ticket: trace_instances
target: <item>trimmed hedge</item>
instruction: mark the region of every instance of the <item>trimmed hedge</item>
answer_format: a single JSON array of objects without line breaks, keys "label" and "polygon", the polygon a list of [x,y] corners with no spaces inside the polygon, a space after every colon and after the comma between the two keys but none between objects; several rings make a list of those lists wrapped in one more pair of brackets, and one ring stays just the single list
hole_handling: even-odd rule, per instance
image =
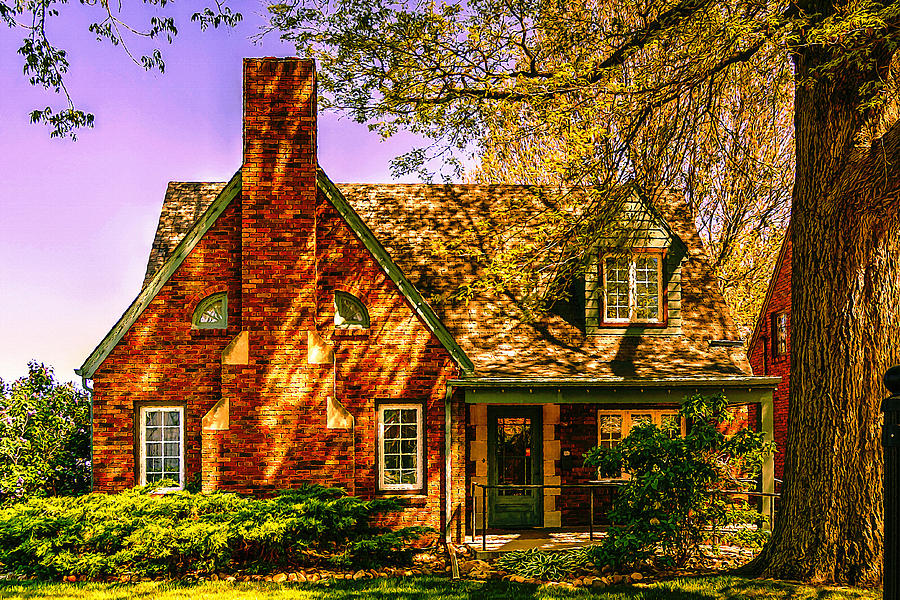
[{"label": "trimmed hedge", "polygon": [[282,567],[327,563],[333,566],[370,566],[408,561],[410,554],[409,542],[430,530],[415,526],[392,531],[372,525],[375,515],[402,510],[405,503],[402,499],[390,498],[365,501],[348,495],[341,489],[309,485],[262,500],[229,493],[203,495],[184,492],[162,495],[152,494],[153,488],[136,488],[117,495],[92,494],[75,498],[34,499],[0,510],[0,562],[8,572],[41,577],[55,577],[69,574],[94,578],[125,574],[147,577],[176,577],[189,572],[208,572],[241,569],[256,573]]}]

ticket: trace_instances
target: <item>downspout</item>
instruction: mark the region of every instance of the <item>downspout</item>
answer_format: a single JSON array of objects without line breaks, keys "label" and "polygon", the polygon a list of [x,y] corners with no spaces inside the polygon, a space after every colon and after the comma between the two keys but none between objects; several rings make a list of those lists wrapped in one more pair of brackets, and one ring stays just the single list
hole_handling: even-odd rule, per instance
[{"label": "downspout", "polygon": [[82,376],[82,387],[89,392],[91,397],[90,404],[90,436],[91,458],[90,483],[90,492],[94,491],[93,453],[94,443],[93,416],[93,387],[89,386],[88,382],[93,380],[85,376]]}]

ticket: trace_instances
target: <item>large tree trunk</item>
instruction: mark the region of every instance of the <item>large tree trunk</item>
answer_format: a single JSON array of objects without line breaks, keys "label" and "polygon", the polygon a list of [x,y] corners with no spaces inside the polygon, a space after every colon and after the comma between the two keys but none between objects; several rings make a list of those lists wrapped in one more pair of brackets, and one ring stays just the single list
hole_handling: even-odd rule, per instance
[{"label": "large tree trunk", "polygon": [[[830,57],[807,47],[796,55],[795,133],[797,161],[792,210],[791,382],[782,509],[776,521],[772,539],[753,567],[762,576],[821,582],[842,582],[857,585],[878,585],[882,581],[883,519],[883,455],[880,443],[880,401],[887,393],[880,380],[886,368],[900,362],[900,227],[897,190],[900,179],[899,126],[886,119],[884,109],[878,117],[859,111],[858,87],[874,74],[841,70],[835,78],[806,83],[814,68]],[[888,59],[883,59],[876,75],[886,76]]]}]

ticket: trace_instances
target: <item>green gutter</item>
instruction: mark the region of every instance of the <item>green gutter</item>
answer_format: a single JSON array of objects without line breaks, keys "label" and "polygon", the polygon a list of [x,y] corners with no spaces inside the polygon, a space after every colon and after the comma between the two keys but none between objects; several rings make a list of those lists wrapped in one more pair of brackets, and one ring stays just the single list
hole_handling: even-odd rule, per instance
[{"label": "green gutter", "polygon": [[474,364],[461,348],[436,314],[412,283],[406,277],[374,235],[355,211],[340,191],[328,177],[323,170],[319,169],[317,175],[317,184],[386,273],[394,282],[416,313],[447,350],[459,368],[465,373],[474,372]]},{"label": "green gutter", "polygon": [[448,381],[448,386],[466,388],[526,387],[530,388],[551,387],[561,388],[568,387],[593,387],[616,388],[633,387],[637,388],[648,387],[689,387],[693,386],[710,387],[775,387],[783,380],[779,377],[733,376],[630,378],[616,377],[601,378],[575,377],[548,378],[542,377],[479,377],[452,379]]},{"label": "green gutter", "polygon": [[200,240],[230,203],[241,192],[241,172],[239,169],[201,217],[194,224],[169,257],[112,328],[75,373],[87,379],[92,378],[96,370],[152,301]]}]

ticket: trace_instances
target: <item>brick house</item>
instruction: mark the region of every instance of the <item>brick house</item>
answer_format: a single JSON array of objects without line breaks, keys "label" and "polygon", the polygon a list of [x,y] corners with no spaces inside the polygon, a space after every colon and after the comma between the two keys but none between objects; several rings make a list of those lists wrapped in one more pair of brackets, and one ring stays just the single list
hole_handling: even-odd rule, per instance
[{"label": "brick house", "polygon": [[792,247],[788,228],[778,256],[765,298],[748,344],[748,357],[754,373],[761,376],[778,378],[781,383],[775,390],[773,395],[774,439],[777,449],[774,459],[775,478],[783,479],[784,459],[783,449],[786,443],[788,410],[790,383],[790,327]]},{"label": "brick house", "polygon": [[[442,528],[456,539],[463,535],[469,513],[486,509],[472,484],[575,484],[595,476],[581,465],[581,455],[596,444],[616,444],[635,422],[672,422],[682,396],[724,391],[734,405],[757,406],[762,427],[770,432],[774,378],[752,376],[736,330],[714,280],[691,215],[683,201],[665,194],[632,202],[622,221],[640,223],[640,241],[630,251],[599,251],[570,302],[536,321],[525,320],[515,292],[479,288],[464,298],[454,292],[477,278],[484,266],[475,253],[445,251],[472,233],[489,247],[494,224],[524,217],[521,207],[541,199],[541,189],[523,186],[333,184],[316,162],[315,68],[311,61],[269,58],[244,60],[243,165],[228,183],[169,183],[141,293],[76,373],[93,382],[93,457],[95,490],[111,492],[166,477],[183,484],[199,478],[202,489],[265,493],[311,481],[342,486],[355,495],[404,494],[411,500],[404,521]],[[499,527],[560,527],[586,521],[584,491],[549,487],[539,491],[488,494],[489,525]],[[771,491],[771,465],[763,476],[763,491]]]}]

